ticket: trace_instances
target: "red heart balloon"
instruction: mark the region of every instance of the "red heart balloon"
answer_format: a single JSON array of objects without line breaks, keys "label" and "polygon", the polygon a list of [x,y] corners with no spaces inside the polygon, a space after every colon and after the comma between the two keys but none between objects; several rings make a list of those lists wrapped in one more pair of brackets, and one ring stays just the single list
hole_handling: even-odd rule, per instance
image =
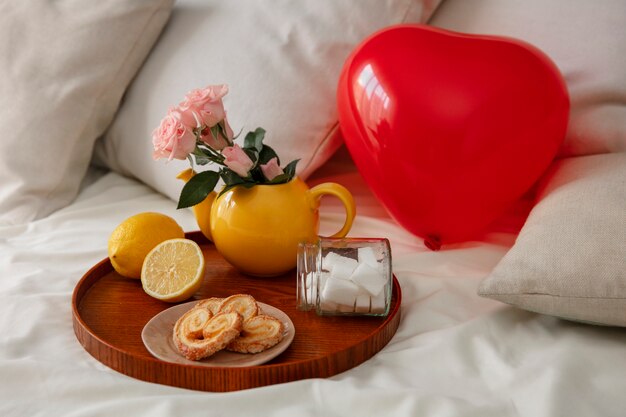
[{"label": "red heart balloon", "polygon": [[366,40],[355,49],[344,65],[338,88],[338,105],[340,125],[348,149],[362,176],[394,219],[409,231],[424,238],[431,249],[438,249],[440,244],[467,240],[475,237],[528,190],[546,169],[554,157],[565,135],[569,112],[569,97],[561,74],[549,58],[535,47],[514,39],[462,34],[420,25],[401,25],[382,30]]}]

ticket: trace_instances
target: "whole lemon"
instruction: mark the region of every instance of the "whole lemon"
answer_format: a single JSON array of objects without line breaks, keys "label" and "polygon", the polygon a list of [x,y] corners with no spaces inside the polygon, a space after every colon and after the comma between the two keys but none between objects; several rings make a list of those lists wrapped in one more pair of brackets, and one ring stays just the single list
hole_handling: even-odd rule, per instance
[{"label": "whole lemon", "polygon": [[174,219],[163,214],[151,212],[145,212],[129,217],[118,225],[112,233],[108,242],[108,254],[113,267],[121,276],[140,279],[143,262],[147,254],[160,243],[166,240],[177,238],[184,238],[184,232]]}]

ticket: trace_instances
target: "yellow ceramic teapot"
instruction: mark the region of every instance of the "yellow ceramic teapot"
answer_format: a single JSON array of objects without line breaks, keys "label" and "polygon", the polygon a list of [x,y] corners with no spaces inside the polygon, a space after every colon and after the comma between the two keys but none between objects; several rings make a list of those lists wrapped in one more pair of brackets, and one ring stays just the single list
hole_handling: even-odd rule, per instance
[{"label": "yellow ceramic teapot", "polygon": [[[211,239],[222,256],[237,269],[249,275],[262,276],[276,276],[287,272],[295,267],[298,243],[304,241],[312,242],[318,238],[320,198],[325,195],[332,195],[340,199],[346,209],[346,217],[343,227],[331,237],[344,237],[350,230],[355,214],[355,204],[352,196],[346,188],[336,183],[322,183],[310,189],[300,178],[294,177],[289,183],[270,185],[256,185],[250,188],[238,186],[229,190],[217,198],[215,192],[210,193],[207,199],[193,208],[200,229],[207,238]],[[195,172],[189,169],[180,173],[178,178],[188,182]]]}]

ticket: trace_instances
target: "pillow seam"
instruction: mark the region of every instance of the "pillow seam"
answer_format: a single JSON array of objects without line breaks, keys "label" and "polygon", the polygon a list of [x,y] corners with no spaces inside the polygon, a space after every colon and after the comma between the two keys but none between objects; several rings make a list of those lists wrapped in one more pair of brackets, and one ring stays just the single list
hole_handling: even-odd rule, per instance
[{"label": "pillow seam", "polygon": [[[408,5],[406,7],[405,11],[404,11],[402,19],[400,19],[400,23],[406,23],[406,20],[412,7],[414,6],[414,4],[413,0],[411,0],[407,1]],[[421,17],[420,18],[421,20]]]},{"label": "pillow seam", "polygon": [[312,156],[308,160],[302,171],[306,172],[312,164],[320,150],[329,141],[331,137],[333,137],[339,126],[339,122],[335,121],[333,125],[329,129],[320,142],[315,146]]}]

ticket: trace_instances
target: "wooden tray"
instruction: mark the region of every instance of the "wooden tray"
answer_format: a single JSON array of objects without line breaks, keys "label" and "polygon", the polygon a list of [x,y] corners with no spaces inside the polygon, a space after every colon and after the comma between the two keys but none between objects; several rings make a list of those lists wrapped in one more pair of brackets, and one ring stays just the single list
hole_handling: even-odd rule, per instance
[{"label": "wooden tray", "polygon": [[129,376],[150,382],[204,391],[233,391],[309,378],[329,377],[349,369],[367,360],[386,345],[395,333],[400,321],[401,289],[394,276],[392,304],[388,317],[320,317],[313,311],[305,312],[297,310],[295,305],[296,283],[295,272],[274,278],[257,278],[240,274],[222,258],[211,243],[198,232],[191,232],[186,237],[199,243],[205,255],[206,265],[205,282],[194,298],[223,297],[237,293],[249,293],[258,300],[276,307],[288,314],[294,324],[296,332],[293,342],[287,350],[266,364],[241,368],[218,367],[213,368],[164,362],[152,356],[142,342],[141,333],[145,324],[154,316],[173,305],[152,298],[143,292],[140,281],[121,277],[113,269],[107,258],[92,267],[77,284],[72,297],[73,325],[77,339],[90,354],[107,366]]}]

